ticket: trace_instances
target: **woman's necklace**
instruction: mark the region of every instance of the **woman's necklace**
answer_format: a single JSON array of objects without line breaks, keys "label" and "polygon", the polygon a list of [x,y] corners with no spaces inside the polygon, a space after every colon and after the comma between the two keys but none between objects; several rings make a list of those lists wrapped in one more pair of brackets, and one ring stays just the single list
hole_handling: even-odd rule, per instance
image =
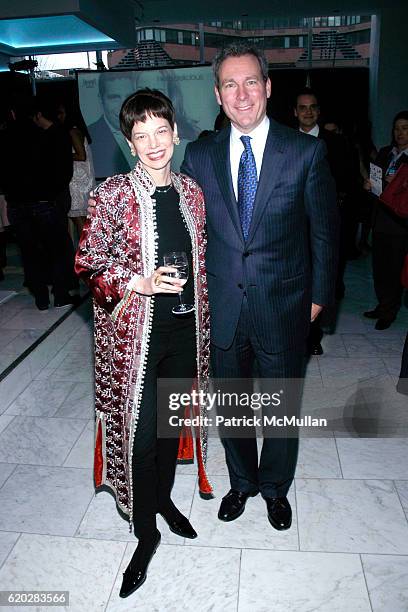
[{"label": "woman's necklace", "polygon": [[169,185],[162,189],[156,186],[156,188],[155,190],[159,193],[167,193],[173,186],[173,184],[171,182]]}]

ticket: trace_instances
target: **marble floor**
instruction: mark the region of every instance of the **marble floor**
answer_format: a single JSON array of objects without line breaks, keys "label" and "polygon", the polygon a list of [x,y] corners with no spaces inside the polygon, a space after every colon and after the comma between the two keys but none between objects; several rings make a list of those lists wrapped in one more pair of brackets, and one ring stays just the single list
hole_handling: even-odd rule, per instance
[{"label": "marble floor", "polygon": [[[0,283],[0,379],[12,367],[16,360],[63,320],[72,309],[72,306],[56,309],[52,307],[52,301],[49,309],[45,311],[40,311],[36,308],[33,297],[23,285],[24,277],[19,250],[14,242],[9,242],[7,249],[8,264],[4,271],[6,277]],[[81,286],[81,293],[86,293],[85,288]]]},{"label": "marble floor", "polygon": [[[408,398],[395,392],[403,342],[408,326],[408,310],[404,308],[392,328],[379,333],[361,313],[374,305],[367,258],[350,263],[347,273],[347,294],[340,310],[335,334],[324,336],[324,356],[310,359],[304,389],[310,403],[317,387],[330,398],[331,406],[343,407],[343,415],[349,416],[347,428],[326,436],[301,438],[296,482],[288,495],[295,514],[291,530],[276,532],[268,523],[265,505],[260,496],[249,499],[244,515],[232,523],[221,523],[216,517],[221,496],[229,489],[223,453],[218,440],[210,439],[208,470],[217,498],[203,501],[198,494],[194,465],[179,465],[173,500],[190,519],[200,536],[195,540],[183,540],[172,534],[160,519],[162,543],[152,562],[146,584],[126,601],[118,597],[122,573],[137,543],[117,511],[112,497],[106,492],[94,494],[92,477],[93,411],[91,306],[87,301],[74,311],[0,382],[0,588],[10,590],[69,590],[71,612],[139,610],[145,612],[170,612],[182,609],[198,612],[371,612],[408,612],[408,445],[406,433]],[[373,426],[369,437],[360,437],[362,424],[368,420]],[[20,328],[3,326],[12,334]]]}]

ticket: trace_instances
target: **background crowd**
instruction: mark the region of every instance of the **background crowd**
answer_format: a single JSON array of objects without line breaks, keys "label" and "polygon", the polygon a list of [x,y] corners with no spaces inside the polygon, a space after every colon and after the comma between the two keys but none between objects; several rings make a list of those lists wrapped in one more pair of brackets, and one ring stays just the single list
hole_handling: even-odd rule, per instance
[{"label": "background crowd", "polygon": [[[6,265],[6,239],[4,229],[8,226],[20,249],[24,271],[24,282],[34,298],[38,310],[47,310],[50,304],[49,289],[50,285],[56,309],[69,306],[77,301],[78,283],[73,271],[74,257],[73,240],[80,234],[86,215],[86,203],[88,194],[94,185],[94,177],[89,135],[79,113],[67,111],[67,105],[51,101],[45,97],[38,97],[18,102],[3,112],[0,133],[0,182],[2,194],[1,217],[1,268]],[[73,225],[69,227],[68,218],[73,219]]]}]

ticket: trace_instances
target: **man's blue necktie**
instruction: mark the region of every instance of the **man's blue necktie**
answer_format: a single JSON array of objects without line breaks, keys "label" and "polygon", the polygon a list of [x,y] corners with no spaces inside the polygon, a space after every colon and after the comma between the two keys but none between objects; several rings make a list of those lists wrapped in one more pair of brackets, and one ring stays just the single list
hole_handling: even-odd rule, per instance
[{"label": "man's blue necktie", "polygon": [[250,144],[251,136],[241,136],[240,138],[244,146],[244,150],[241,155],[238,173],[238,205],[241,224],[244,238],[247,239],[251,222],[257,187],[257,172],[255,158]]}]

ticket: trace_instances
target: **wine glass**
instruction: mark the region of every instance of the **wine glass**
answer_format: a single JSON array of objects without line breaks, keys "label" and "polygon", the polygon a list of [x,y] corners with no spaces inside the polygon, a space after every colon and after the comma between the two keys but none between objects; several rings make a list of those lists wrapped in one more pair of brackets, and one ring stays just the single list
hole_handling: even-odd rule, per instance
[{"label": "wine glass", "polygon": [[[166,273],[167,276],[180,279],[182,286],[185,285],[188,279],[189,271],[188,259],[185,252],[178,252],[174,251],[174,252],[165,253],[163,257],[164,265],[175,268],[177,272],[170,273]],[[194,309],[194,305],[190,304],[184,304],[181,295],[181,291],[178,294],[180,304],[172,308],[172,314],[179,315],[191,313]]]}]

